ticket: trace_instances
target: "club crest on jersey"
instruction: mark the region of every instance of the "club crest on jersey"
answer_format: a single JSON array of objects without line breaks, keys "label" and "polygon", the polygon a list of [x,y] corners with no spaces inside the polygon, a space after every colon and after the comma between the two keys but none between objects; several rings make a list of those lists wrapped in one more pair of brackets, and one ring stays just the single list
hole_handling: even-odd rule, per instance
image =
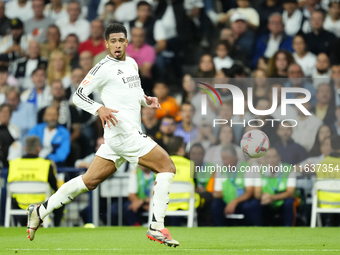
[{"label": "club crest on jersey", "polygon": [[135,64],[133,64],[133,65],[137,72],[137,68]]}]

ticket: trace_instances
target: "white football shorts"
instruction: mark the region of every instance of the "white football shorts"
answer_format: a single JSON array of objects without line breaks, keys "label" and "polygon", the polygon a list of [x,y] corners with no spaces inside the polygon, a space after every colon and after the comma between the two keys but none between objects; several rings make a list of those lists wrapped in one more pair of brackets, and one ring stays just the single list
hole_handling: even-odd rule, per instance
[{"label": "white football shorts", "polygon": [[135,129],[132,133],[123,133],[118,135],[111,138],[106,138],[104,144],[102,144],[96,153],[97,156],[110,160],[116,163],[115,164],[117,169],[126,161],[130,162],[133,166],[137,166],[139,158],[145,155],[151,151],[157,144],[156,142],[146,135]]}]

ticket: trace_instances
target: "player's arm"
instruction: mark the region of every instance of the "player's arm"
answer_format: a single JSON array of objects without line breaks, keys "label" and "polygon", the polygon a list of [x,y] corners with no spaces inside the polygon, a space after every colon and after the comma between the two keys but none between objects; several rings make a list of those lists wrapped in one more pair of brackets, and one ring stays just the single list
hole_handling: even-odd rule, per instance
[{"label": "player's arm", "polygon": [[105,70],[103,73],[103,68],[100,63],[93,68],[91,70],[86,76],[77,89],[73,97],[73,101],[75,105],[84,110],[95,116],[99,115],[100,119],[101,119],[103,128],[105,127],[105,121],[111,129],[110,121],[114,127],[118,121],[112,113],[116,113],[119,111],[107,108],[101,104],[94,101],[94,100],[90,99],[88,95],[90,94],[101,85],[105,83],[104,77],[106,77]]}]

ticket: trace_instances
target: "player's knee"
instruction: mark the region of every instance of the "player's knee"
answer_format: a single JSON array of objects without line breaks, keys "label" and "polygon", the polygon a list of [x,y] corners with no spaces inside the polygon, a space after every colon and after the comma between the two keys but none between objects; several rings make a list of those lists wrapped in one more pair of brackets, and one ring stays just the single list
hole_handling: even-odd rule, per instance
[{"label": "player's knee", "polygon": [[97,188],[98,184],[97,182],[93,181],[85,182],[84,180],[84,183],[88,189],[90,191],[91,191]]}]

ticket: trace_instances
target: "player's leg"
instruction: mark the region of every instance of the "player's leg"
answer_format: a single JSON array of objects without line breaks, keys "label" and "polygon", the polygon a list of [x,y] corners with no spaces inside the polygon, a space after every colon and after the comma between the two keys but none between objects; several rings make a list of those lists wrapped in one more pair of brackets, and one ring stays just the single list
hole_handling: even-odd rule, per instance
[{"label": "player's leg", "polygon": [[30,205],[28,209],[28,236],[31,241],[34,239],[35,231],[40,227],[42,223],[44,218],[55,209],[59,208],[63,205],[67,204],[73,200],[78,195],[87,191],[95,189],[99,184],[105,180],[115,172],[116,168],[115,163],[111,160],[105,159],[96,155],[89,168],[85,174],[74,178],[62,185],[59,190],[41,205]]},{"label": "player's leg", "polygon": [[157,144],[150,152],[143,156],[139,158],[139,164],[146,167],[151,169],[157,173],[153,193],[153,217],[152,222],[147,232],[147,237],[151,239],[165,244],[170,245],[178,246],[179,244],[177,241],[172,239],[170,235],[168,230],[164,228],[164,218],[168,207],[170,187],[174,177],[176,170],[174,165],[171,159],[166,151]]}]

